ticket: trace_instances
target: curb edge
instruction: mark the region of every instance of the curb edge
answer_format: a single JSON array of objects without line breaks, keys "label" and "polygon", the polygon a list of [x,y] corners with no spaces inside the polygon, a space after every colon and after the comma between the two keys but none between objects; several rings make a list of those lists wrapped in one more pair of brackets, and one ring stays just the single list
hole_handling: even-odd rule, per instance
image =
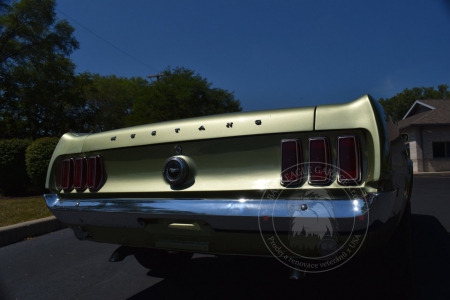
[{"label": "curb edge", "polygon": [[53,216],[44,218],[35,220],[2,227],[0,227],[0,247],[6,246],[14,243],[22,241],[29,237],[34,237],[42,235],[62,229],[69,227],[57,219]]}]

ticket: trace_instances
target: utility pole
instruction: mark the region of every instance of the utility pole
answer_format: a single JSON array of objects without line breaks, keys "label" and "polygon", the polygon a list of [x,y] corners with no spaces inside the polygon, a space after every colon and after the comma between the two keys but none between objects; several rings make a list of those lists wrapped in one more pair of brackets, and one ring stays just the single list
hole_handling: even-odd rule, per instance
[{"label": "utility pole", "polygon": [[158,73],[160,74],[148,75],[147,78],[157,78],[157,82],[159,82],[159,77],[164,76],[164,74],[162,73]]}]

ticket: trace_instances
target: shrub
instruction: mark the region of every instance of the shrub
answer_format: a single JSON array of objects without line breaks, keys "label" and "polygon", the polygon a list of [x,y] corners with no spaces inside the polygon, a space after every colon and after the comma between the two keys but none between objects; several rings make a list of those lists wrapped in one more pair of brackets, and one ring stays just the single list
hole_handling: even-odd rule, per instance
[{"label": "shrub", "polygon": [[60,138],[54,137],[46,137],[38,139],[31,144],[26,151],[26,165],[28,174],[31,179],[36,186],[40,188],[44,189],[45,185],[46,178],[48,166],[54,150]]},{"label": "shrub", "polygon": [[30,181],[26,168],[25,157],[26,150],[31,143],[31,140],[19,139],[7,139],[3,140],[0,140],[0,187],[6,195],[14,195],[26,193],[26,189]]}]

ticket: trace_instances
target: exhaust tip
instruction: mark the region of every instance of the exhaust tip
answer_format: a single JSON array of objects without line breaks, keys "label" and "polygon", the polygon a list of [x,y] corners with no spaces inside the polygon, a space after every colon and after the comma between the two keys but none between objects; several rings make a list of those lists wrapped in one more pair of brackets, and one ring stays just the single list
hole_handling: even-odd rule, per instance
[{"label": "exhaust tip", "polygon": [[119,262],[124,260],[127,256],[135,254],[134,253],[134,249],[131,247],[125,246],[121,246],[115,250],[109,259],[109,262]]},{"label": "exhaust tip", "polygon": [[306,272],[303,272],[296,269],[291,269],[289,279],[294,280],[298,280],[304,278],[306,274]]},{"label": "exhaust tip", "polygon": [[79,226],[77,226],[77,227],[73,229],[75,235],[77,239],[82,240],[87,240],[92,238],[93,236],[89,232],[84,230]]}]

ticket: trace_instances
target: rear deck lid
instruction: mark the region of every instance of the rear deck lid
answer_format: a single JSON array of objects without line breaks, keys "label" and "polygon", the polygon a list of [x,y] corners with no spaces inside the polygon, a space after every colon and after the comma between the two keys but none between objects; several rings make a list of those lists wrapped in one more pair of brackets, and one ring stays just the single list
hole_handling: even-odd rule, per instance
[{"label": "rear deck lid", "polygon": [[89,135],[86,139],[83,148],[83,152],[95,151],[99,150],[175,142],[197,140],[211,139],[252,135],[257,135],[290,132],[312,131],[314,127],[314,107],[299,108],[239,113],[234,113],[163,122],[133,127],[93,134]]}]

